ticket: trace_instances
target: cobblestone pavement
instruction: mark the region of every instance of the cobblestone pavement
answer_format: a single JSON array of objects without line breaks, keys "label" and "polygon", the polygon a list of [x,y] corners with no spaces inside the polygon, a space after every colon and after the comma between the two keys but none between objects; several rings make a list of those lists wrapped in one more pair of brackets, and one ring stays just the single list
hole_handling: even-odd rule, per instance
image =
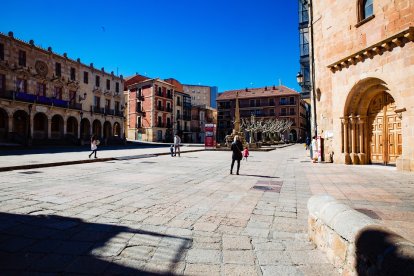
[{"label": "cobblestone pavement", "polygon": [[20,274],[24,272],[43,272],[77,274],[136,274],[140,273],[202,275],[337,275],[336,271],[328,262],[324,254],[315,248],[307,239],[307,199],[314,193],[329,193],[359,209],[373,210],[386,224],[412,235],[414,207],[413,198],[414,175],[400,173],[388,168],[367,166],[349,166],[330,164],[311,164],[302,146],[297,145],[269,152],[252,152],[247,162],[243,160],[240,175],[229,175],[230,153],[206,151],[183,154],[181,158],[166,156],[7,172],[0,172],[0,274]]}]

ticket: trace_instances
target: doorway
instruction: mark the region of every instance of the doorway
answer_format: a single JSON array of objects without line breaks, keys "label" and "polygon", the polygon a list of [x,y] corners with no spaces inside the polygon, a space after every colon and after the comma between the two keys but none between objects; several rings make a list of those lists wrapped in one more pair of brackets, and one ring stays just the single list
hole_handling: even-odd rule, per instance
[{"label": "doorway", "polygon": [[381,92],[371,100],[368,111],[368,127],[370,127],[369,139],[370,161],[375,164],[395,165],[397,157],[402,154],[402,141],[401,120],[399,116],[394,112],[395,108],[395,101],[391,95],[385,92]]}]

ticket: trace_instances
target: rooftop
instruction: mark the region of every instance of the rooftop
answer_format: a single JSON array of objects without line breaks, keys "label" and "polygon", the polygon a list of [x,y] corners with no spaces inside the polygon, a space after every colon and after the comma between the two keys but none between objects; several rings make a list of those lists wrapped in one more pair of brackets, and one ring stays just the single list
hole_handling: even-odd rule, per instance
[{"label": "rooftop", "polygon": [[295,95],[299,95],[298,92],[285,86],[281,85],[282,86],[271,86],[267,87],[267,86],[259,88],[248,88],[236,90],[232,90],[221,92],[217,98],[217,100],[224,100],[235,99],[238,92],[238,99],[249,98],[270,97],[284,95],[282,96]]}]

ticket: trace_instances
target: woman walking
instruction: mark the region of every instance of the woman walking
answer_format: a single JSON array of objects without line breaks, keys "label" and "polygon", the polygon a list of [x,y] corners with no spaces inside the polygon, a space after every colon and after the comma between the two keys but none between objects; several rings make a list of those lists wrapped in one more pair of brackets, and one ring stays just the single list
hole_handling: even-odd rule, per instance
[{"label": "woman walking", "polygon": [[235,161],[237,161],[237,170],[236,174],[239,175],[240,164],[240,160],[241,162],[243,156],[242,155],[243,146],[239,139],[239,137],[240,136],[236,135],[232,144],[231,143],[232,156],[232,160],[230,174],[232,174]]},{"label": "woman walking", "polygon": [[97,158],[97,147],[99,144],[99,140],[98,140],[96,135],[93,135],[91,138],[91,149],[92,151],[89,156],[90,159],[92,155],[95,154],[94,158]]}]

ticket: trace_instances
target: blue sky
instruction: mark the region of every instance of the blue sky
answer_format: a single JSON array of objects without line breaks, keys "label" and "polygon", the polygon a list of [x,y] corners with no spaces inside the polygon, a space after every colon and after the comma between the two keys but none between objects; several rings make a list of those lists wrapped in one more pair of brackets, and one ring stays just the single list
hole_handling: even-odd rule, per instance
[{"label": "blue sky", "polygon": [[113,71],[126,76],[138,73],[153,77],[167,78],[172,77],[186,84],[197,84],[218,86],[219,92],[227,90],[278,84],[280,79],[283,85],[299,90],[295,77],[299,69],[299,61],[297,1],[263,0],[157,0],[80,1],[22,0],[20,1],[5,1],[2,5],[3,14],[0,18],[0,31],[4,33],[13,30],[15,37],[28,41],[32,38],[36,44],[46,48],[51,45],[53,51],[62,54],[67,51],[69,57],[75,59],[79,57],[84,64],[94,63],[97,68],[105,67],[105,71]]}]

